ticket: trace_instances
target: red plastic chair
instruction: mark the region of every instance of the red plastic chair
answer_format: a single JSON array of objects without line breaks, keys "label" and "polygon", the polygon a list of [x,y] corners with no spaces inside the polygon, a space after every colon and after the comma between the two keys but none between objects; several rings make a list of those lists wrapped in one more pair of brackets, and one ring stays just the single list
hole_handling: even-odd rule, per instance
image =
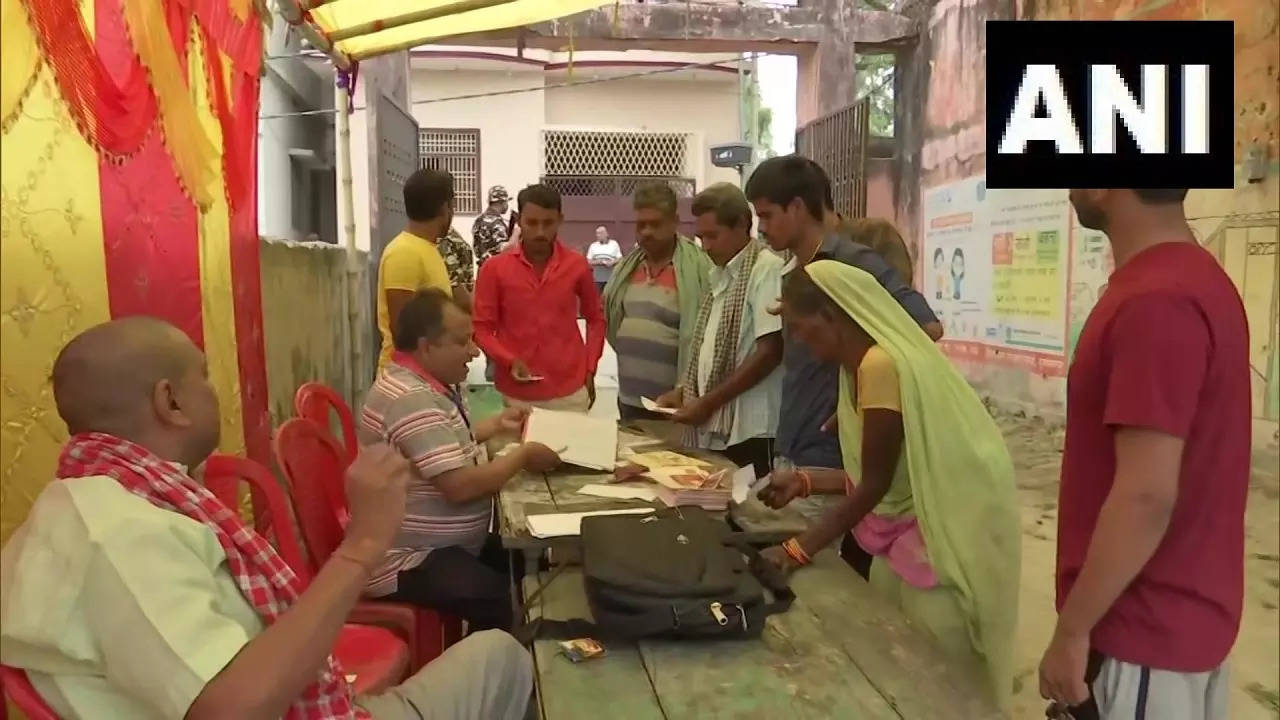
[{"label": "red plastic chair", "polygon": [[338,393],[327,386],[317,382],[309,382],[300,386],[295,394],[294,401],[295,412],[298,417],[310,420],[322,428],[330,429],[330,411],[337,415],[340,424],[345,461],[344,468],[353,460],[358,452],[358,447],[352,410]]},{"label": "red plastic chair", "polygon": [[[362,603],[355,608],[339,635],[333,651],[345,671],[356,676],[352,687],[357,694],[382,692],[398,684],[406,677],[411,666],[416,660],[416,628],[411,617],[406,622],[377,607],[365,608]],[[285,494],[269,470],[254,461],[227,455],[214,454],[206,463],[204,482],[213,494],[229,508],[238,508],[238,484],[243,481],[249,485],[254,506],[255,525],[264,536],[273,540],[279,554],[295,571],[304,585],[309,584],[314,576],[313,568],[307,561],[294,530]]]},{"label": "red plastic chair", "polygon": [[[310,552],[313,567],[320,567],[343,540],[347,511],[344,486],[344,464],[342,450],[328,432],[319,425],[302,417],[287,420],[277,431],[273,443],[276,460],[289,485],[301,531]],[[444,650],[461,638],[461,621],[433,610],[403,603],[368,601],[361,605],[382,607],[386,612],[412,616],[415,629],[415,661],[419,667],[442,654]]]},{"label": "red plastic chair", "polygon": [[[30,682],[26,672],[21,669],[0,664],[0,685],[3,689],[3,696],[11,700],[16,707],[30,720],[60,720],[56,714],[39,695]],[[0,718],[4,717],[6,710],[4,704],[0,700]]]}]

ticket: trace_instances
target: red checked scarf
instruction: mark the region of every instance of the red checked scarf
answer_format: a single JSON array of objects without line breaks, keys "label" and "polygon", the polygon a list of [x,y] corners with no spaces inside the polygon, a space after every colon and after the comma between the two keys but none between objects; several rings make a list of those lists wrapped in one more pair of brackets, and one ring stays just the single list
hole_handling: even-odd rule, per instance
[{"label": "red checked scarf", "polygon": [[[143,447],[108,434],[88,433],[73,436],[64,448],[59,460],[57,476],[63,478],[110,476],[126,489],[162,509],[179,513],[203,524],[211,530],[226,553],[228,567],[242,593],[267,625],[271,624],[296,600],[302,589],[296,575],[266,540],[248,527],[205,488],[172,463],[163,460]],[[346,720],[371,717],[354,705],[350,687],[337,661],[330,655],[326,668],[285,713],[286,720]]]}]

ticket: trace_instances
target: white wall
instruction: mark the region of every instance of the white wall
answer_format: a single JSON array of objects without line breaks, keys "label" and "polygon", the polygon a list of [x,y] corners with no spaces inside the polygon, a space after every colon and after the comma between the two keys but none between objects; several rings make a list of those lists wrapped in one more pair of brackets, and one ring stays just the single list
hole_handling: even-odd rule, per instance
[{"label": "white wall", "polygon": [[[304,147],[310,144],[301,134],[306,130],[296,117],[280,118],[260,118],[259,124],[258,164],[259,212],[259,233],[264,236],[294,240],[303,239],[293,225],[292,210],[293,179],[288,151],[290,147]],[[261,84],[260,95],[261,101],[260,116],[297,112],[298,108],[273,74],[267,73]]]},{"label": "white wall", "polygon": [[[457,96],[534,87],[541,84],[543,75],[540,68],[533,66],[499,65],[493,70],[454,70],[446,64],[432,69],[420,69],[413,72],[411,90],[412,112],[420,127],[476,128],[480,130],[480,179],[481,204],[485,204],[488,187],[503,185],[513,198],[521,188],[538,181],[541,161],[541,130],[544,124],[543,91],[523,92],[480,99],[422,102]],[[453,225],[464,238],[469,239],[476,215],[455,214]]]},{"label": "white wall", "polygon": [[712,183],[724,181],[738,183],[738,172],[731,168],[717,168],[709,162],[709,146],[739,140],[739,109],[737,76],[726,73],[721,77],[692,81],[637,78],[613,80],[600,83],[550,89],[546,93],[546,123],[550,126],[559,126],[690,132],[698,137],[701,147],[690,148],[698,190]]}]

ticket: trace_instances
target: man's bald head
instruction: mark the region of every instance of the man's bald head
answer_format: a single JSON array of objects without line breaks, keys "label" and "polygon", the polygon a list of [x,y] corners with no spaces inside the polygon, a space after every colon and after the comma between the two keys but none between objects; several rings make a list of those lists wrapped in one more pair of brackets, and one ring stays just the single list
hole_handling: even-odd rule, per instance
[{"label": "man's bald head", "polygon": [[[176,445],[204,446],[211,431],[216,445],[217,403],[205,379],[203,354],[184,333],[169,323],[153,318],[140,316],[119,319],[90,328],[67,343],[54,362],[52,381],[58,411],[72,433],[103,432],[141,443],[143,438],[177,440]],[[213,428],[209,428],[211,402]],[[190,458],[172,457],[188,463]]]}]

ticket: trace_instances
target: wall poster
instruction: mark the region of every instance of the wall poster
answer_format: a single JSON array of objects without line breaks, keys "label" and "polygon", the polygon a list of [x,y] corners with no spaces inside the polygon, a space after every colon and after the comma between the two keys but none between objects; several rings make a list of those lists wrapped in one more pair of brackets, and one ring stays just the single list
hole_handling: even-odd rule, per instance
[{"label": "wall poster", "polygon": [[1073,214],[1065,190],[988,190],[981,175],[926,190],[924,204],[923,291],[944,325],[943,351],[954,358],[1022,367],[1045,376],[1065,376],[1069,341],[1073,340],[1067,303],[1072,263]]}]

